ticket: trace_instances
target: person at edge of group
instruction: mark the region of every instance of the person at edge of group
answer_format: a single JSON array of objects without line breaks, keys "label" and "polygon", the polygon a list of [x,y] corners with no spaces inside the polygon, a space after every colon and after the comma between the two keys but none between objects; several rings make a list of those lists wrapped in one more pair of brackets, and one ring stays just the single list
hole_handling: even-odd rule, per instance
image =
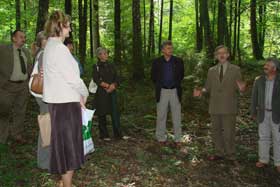
[{"label": "person at edge of group", "polygon": [[84,108],[89,94],[86,86],[81,78],[78,65],[67,47],[62,42],[68,37],[71,30],[70,25],[70,17],[59,10],[56,10],[51,13],[45,25],[45,32],[48,38],[43,57],[43,62],[44,66],[43,71],[44,78],[43,97],[43,101],[48,103],[51,121],[50,163],[50,174],[61,174],[62,179],[59,184],[65,187],[72,187],[72,178],[75,170],[80,169],[85,162],[83,146],[82,129],[82,122],[81,107]]},{"label": "person at edge of group", "polygon": [[[36,54],[34,62],[34,66],[31,75],[32,76],[37,73],[39,73],[43,78],[43,56],[45,45],[46,47],[47,38],[43,30],[37,34],[35,43],[37,51],[32,52]],[[49,158],[50,146],[48,146],[42,147],[42,140],[40,132],[38,137],[37,154],[37,160],[38,168],[45,169],[49,170]],[[37,103],[39,107],[40,115],[44,115],[48,113],[49,113],[48,108],[48,104],[42,101],[42,94],[37,94],[33,92],[30,89],[30,93],[34,96]],[[31,84],[28,85],[31,86]],[[32,80],[31,78],[30,81]]]},{"label": "person at edge of group", "polygon": [[74,45],[72,39],[69,37],[65,39],[64,43],[67,47],[71,53],[78,64],[79,66],[80,75],[81,77],[84,73],[83,67],[79,60],[74,56]]},{"label": "person at edge of group", "polygon": [[254,84],[252,92],[251,109],[251,114],[252,118],[256,120],[258,124],[258,133],[259,137],[258,146],[258,153],[259,159],[255,167],[262,168],[268,164],[270,159],[270,150],[271,142],[273,145],[273,156],[274,164],[278,172],[280,172],[280,88],[279,61],[275,58],[269,58],[265,60],[264,70],[264,74],[256,78]]},{"label": "person at edge of group", "polygon": [[172,42],[168,40],[162,43],[161,48],[162,56],[153,60],[151,72],[151,78],[155,86],[155,92],[157,105],[156,110],[157,110],[156,129],[156,138],[160,145],[167,145],[167,137],[166,128],[167,118],[169,107],[171,111],[173,125],[175,146],[179,147],[181,143],[181,103],[182,91],[181,82],[184,77],[184,64],[182,59],[173,55],[173,46]]},{"label": "person at edge of group", "polygon": [[215,152],[214,155],[209,156],[207,160],[213,161],[220,160],[225,158],[230,161],[236,163],[235,150],[235,136],[236,118],[238,111],[238,91],[243,93],[246,89],[246,83],[242,81],[242,78],[240,68],[236,65],[229,63],[229,56],[230,56],[228,48],[223,45],[219,45],[215,50],[215,57],[218,62],[218,64],[212,67],[208,71],[207,80],[203,89],[199,88],[195,88],[193,94],[196,97],[200,97],[204,93],[209,93],[210,96],[209,111],[211,117],[212,127],[211,129],[212,139],[214,143]]},{"label": "person at edge of group", "polygon": [[96,50],[98,61],[93,67],[93,79],[95,83],[96,83],[98,87],[93,102],[93,106],[96,110],[96,114],[98,118],[98,123],[100,138],[106,141],[111,141],[107,128],[107,124],[106,115],[111,115],[113,130],[114,137],[117,139],[122,139],[122,135],[120,125],[120,116],[118,107],[117,102],[117,93],[116,91],[119,85],[119,78],[115,67],[113,63],[108,63],[108,50],[104,48],[100,47]]},{"label": "person at edge of group", "polygon": [[[28,81],[29,77],[32,67],[32,61],[30,52],[24,47],[26,41],[26,37],[24,32],[20,30],[15,30],[11,35],[12,44],[0,44],[0,57],[1,61],[0,66],[0,128],[0,144],[7,145],[7,140],[9,137],[13,139],[18,143],[25,143],[26,141],[24,138],[24,124],[27,105],[29,93],[28,92]],[[10,117],[12,117],[12,123],[9,123]]]}]

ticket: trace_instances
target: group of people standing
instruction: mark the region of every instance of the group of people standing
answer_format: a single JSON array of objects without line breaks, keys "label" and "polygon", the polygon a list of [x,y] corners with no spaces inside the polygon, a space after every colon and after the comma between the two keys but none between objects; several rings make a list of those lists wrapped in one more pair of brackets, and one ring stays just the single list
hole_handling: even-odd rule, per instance
[{"label": "group of people standing", "polygon": [[[0,68],[1,83],[0,90],[1,96],[0,133],[0,144],[6,144],[9,135],[18,143],[27,143],[23,137],[24,121],[29,92],[34,96],[39,107],[41,116],[48,114],[50,117],[51,131],[50,144],[47,146],[42,146],[42,138],[40,132],[38,139],[38,149],[37,153],[38,167],[42,169],[47,169],[50,173],[61,175],[62,179],[60,185],[66,187],[72,186],[72,177],[75,170],[81,168],[85,160],[84,156],[82,132],[82,119],[81,108],[85,108],[88,95],[88,88],[80,77],[83,73],[83,68],[77,59],[71,54],[73,51],[73,42],[69,39],[70,25],[70,17],[60,11],[54,11],[46,22],[44,31],[38,32],[35,43],[34,62],[31,61],[32,57],[28,50],[24,46],[26,38],[23,31],[17,30],[12,33],[12,45],[0,45],[0,57],[2,62]],[[100,133],[100,138],[104,140],[110,140],[109,134],[106,125],[106,115],[110,114],[112,118],[114,137],[118,139],[122,139],[122,134],[120,128],[120,120],[116,96],[116,90],[119,84],[119,80],[116,70],[112,64],[108,62],[108,51],[104,48],[98,48],[97,52],[98,62],[93,68],[93,78],[98,86],[93,104],[98,118]],[[32,79],[35,74],[39,74],[43,81],[43,90],[42,94],[34,93],[30,88]],[[13,119],[13,125],[9,124],[10,115]]]},{"label": "group of people standing", "polygon": [[[207,78],[203,88],[194,87],[193,94],[194,97],[209,96],[209,112],[211,119],[211,134],[215,150],[214,154],[208,157],[208,161],[215,161],[225,159],[237,164],[236,158],[235,143],[236,123],[236,119],[238,112],[238,96],[246,91],[247,85],[242,79],[241,71],[239,67],[229,62],[230,53],[226,46],[220,45],[215,50],[215,59],[219,62],[208,70]],[[259,150],[259,159],[256,163],[256,167],[261,168],[266,166],[270,160],[270,148],[273,143],[273,154],[274,164],[278,172],[280,172],[280,78],[279,71],[280,67],[279,60],[275,58],[269,58],[265,60],[264,69],[264,74],[256,78],[253,86],[250,110],[251,116],[258,124],[258,130],[259,140],[258,144]],[[164,41],[161,47],[163,55],[153,61],[151,75],[153,81],[155,85],[157,106],[157,120],[156,137],[160,145],[167,145],[166,122],[169,106],[171,111],[174,131],[174,141],[176,146],[180,148],[181,142],[181,100],[182,92],[181,83],[184,77],[184,63],[181,59],[172,55],[173,49],[172,41]]]},{"label": "group of people standing", "polygon": [[[36,69],[44,80],[43,94],[34,94],[40,109],[40,116],[49,113],[51,122],[51,137],[50,146],[42,147],[40,133],[38,139],[38,167],[62,176],[62,186],[67,187],[72,186],[72,177],[75,170],[80,168],[85,161],[83,150],[81,107],[85,108],[89,93],[87,87],[81,78],[83,71],[82,67],[77,60],[71,53],[74,44],[68,39],[70,30],[70,17],[59,11],[54,11],[50,16],[45,25],[45,30],[37,34],[36,43],[37,49],[35,55],[33,68],[31,65],[31,54],[23,47],[25,43],[25,35],[23,31],[17,30],[12,33],[12,45],[0,45],[0,57],[1,61],[0,70],[0,132],[0,144],[5,144],[9,134],[18,142],[24,143],[23,135],[23,127],[28,95],[28,81]],[[209,69],[204,88],[194,88],[193,97],[201,97],[208,94],[210,98],[209,110],[212,124],[212,137],[215,149],[215,153],[207,158],[212,161],[224,159],[235,161],[235,134],[236,118],[238,111],[238,95],[246,90],[246,83],[242,81],[240,67],[229,62],[229,52],[226,46],[218,46],[215,51],[215,57],[218,63]],[[156,138],[160,145],[165,146],[167,142],[166,124],[169,107],[171,111],[174,130],[174,141],[177,147],[182,147],[181,113],[182,91],[182,81],[184,77],[184,63],[182,59],[173,55],[173,45],[171,41],[164,41],[161,46],[162,56],[153,60],[151,71],[151,77],[155,87],[157,117],[156,122]],[[256,164],[257,167],[263,167],[268,164],[270,145],[272,141],[274,152],[274,163],[280,173],[280,90],[279,61],[274,58],[268,58],[264,66],[264,74],[256,78],[252,93],[251,112],[252,118],[257,120],[259,127],[259,160]],[[122,139],[122,133],[120,127],[120,115],[118,109],[116,91],[120,83],[116,69],[113,64],[108,62],[108,51],[104,48],[99,48],[96,52],[99,61],[93,66],[93,80],[98,86],[93,104],[98,119],[100,138],[106,141],[110,140],[107,125],[106,115],[111,115],[114,135],[118,139]],[[13,116],[13,123],[9,124],[9,116]]]}]

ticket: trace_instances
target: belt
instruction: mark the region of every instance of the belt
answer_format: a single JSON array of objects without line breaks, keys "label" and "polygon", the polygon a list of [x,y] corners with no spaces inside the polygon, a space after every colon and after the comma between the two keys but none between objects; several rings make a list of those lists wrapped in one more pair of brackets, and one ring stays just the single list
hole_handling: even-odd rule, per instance
[{"label": "belt", "polygon": [[17,81],[9,80],[9,82],[14,83],[22,83],[26,81],[24,80],[19,80]]},{"label": "belt", "polygon": [[177,87],[161,87],[164,89],[175,89]]},{"label": "belt", "polygon": [[265,109],[265,111],[272,112],[272,109]]}]

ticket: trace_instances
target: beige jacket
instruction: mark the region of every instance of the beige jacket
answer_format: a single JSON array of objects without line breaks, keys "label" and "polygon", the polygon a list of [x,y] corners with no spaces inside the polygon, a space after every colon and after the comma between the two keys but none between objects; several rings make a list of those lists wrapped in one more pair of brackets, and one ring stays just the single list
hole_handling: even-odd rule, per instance
[{"label": "beige jacket", "polygon": [[240,68],[237,66],[232,64],[228,64],[228,66],[223,78],[222,82],[219,81],[219,66],[217,65],[214,66],[209,69],[205,86],[205,88],[210,95],[209,112],[211,114],[236,114],[238,110],[238,87],[236,81],[242,79]]},{"label": "beige jacket", "polygon": [[79,68],[77,63],[71,54],[69,50],[62,42],[62,41],[57,38],[49,38],[46,45],[44,52],[43,59],[44,68],[43,69],[44,81],[43,96],[43,100],[48,103],[59,103],[80,102],[81,96],[86,97],[88,96],[88,91],[86,86],[83,81],[80,77]]}]

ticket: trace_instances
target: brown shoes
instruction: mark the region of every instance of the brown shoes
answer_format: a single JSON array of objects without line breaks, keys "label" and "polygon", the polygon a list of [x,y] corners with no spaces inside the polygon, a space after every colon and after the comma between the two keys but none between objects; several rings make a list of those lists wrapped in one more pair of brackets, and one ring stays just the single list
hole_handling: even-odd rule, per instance
[{"label": "brown shoes", "polygon": [[276,169],[279,174],[280,172],[280,166],[276,166]]},{"label": "brown shoes", "polygon": [[224,157],[216,155],[211,155],[213,156],[210,156],[206,159],[210,161],[216,161],[225,159],[224,158]]},{"label": "brown shoes", "polygon": [[167,142],[165,141],[159,141],[160,146],[167,146]]},{"label": "brown shoes", "polygon": [[256,163],[256,167],[259,168],[263,168],[267,166],[267,164],[259,161],[257,162]]}]

